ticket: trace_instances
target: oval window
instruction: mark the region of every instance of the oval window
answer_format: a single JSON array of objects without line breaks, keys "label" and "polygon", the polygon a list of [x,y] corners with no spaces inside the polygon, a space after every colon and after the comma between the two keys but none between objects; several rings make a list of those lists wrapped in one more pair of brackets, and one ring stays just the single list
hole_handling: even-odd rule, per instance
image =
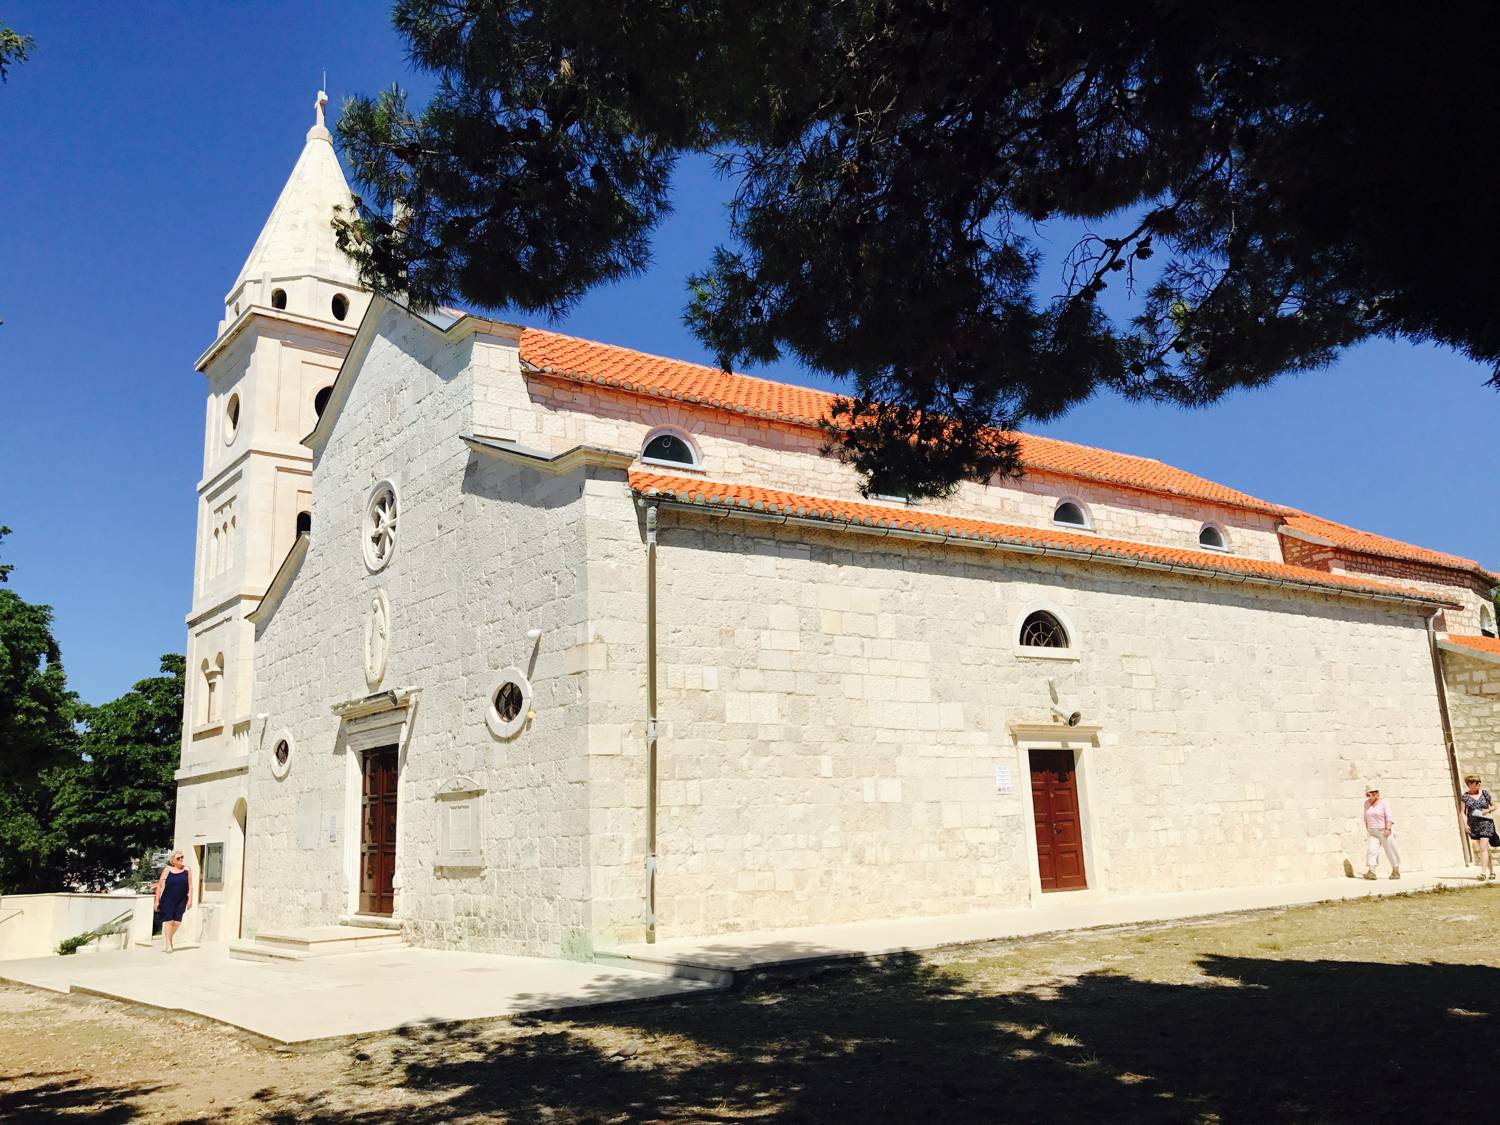
[{"label": "oval window", "polygon": [[501,671],[492,682],[485,712],[486,725],[495,737],[508,740],[518,735],[531,717],[531,688],[529,682],[519,668],[510,667]]},{"label": "oval window", "polygon": [[341,294],[337,294],[332,298],[331,307],[333,316],[339,321],[343,321],[347,315],[349,307],[349,303],[346,297]]},{"label": "oval window", "polygon": [[238,392],[231,394],[226,405],[225,428],[225,444],[232,443],[236,436],[240,418],[241,406]]}]

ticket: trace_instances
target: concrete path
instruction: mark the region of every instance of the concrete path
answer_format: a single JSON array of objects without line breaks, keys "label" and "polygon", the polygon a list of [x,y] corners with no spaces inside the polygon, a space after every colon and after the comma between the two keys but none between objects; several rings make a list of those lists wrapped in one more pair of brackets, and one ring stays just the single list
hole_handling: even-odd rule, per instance
[{"label": "concrete path", "polygon": [[663,936],[657,943],[620,945],[597,951],[601,960],[614,965],[638,965],[660,972],[707,970],[724,974],[720,979],[732,982],[731,974],[795,963],[882,956],[954,945],[1102,926],[1151,922],[1307,903],[1421,891],[1443,884],[1473,883],[1477,869],[1456,867],[1442,873],[1405,873],[1401,881],[1340,878],[1304,883],[1132,896],[1110,896],[1090,891],[1044,895],[1038,905],[1006,910],[950,916],[894,919],[694,937]]},{"label": "concrete path", "polygon": [[63,992],[82,992],[207,1017],[289,1045],[418,1025],[487,1018],[712,991],[711,983],[589,963],[408,948],[325,957],[295,963],[275,964],[232,960],[223,944],[173,952],[143,949],[0,962],[0,979]]}]

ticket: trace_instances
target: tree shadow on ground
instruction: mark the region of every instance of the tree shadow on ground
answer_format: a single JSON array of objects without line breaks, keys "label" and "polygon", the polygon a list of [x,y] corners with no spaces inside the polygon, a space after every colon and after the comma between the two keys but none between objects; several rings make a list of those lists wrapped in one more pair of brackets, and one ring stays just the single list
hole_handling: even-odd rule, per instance
[{"label": "tree shadow on ground", "polygon": [[49,1121],[56,1119],[85,1122],[95,1125],[113,1125],[118,1122],[128,1122],[139,1115],[140,1110],[130,1103],[159,1091],[162,1086],[137,1083],[126,1085],[100,1085],[87,1082],[74,1073],[58,1072],[5,1075],[5,1082],[13,1088],[0,1091],[0,1121],[11,1122]]},{"label": "tree shadow on ground", "polygon": [[[1483,966],[1282,960],[1213,956],[1197,961],[1206,977],[1187,983],[1156,983],[1111,970],[995,996],[970,985],[961,971],[906,957],[797,984],[764,984],[695,1002],[578,1015],[566,1024],[534,1019],[521,1028],[412,1029],[354,1077],[365,1088],[406,1087],[419,1103],[401,1108],[404,1125],[486,1116],[523,1121],[744,1120],[856,1122],[936,1118],[945,1122],[1049,1120],[1103,1114],[1130,1121],[1346,1121],[1429,1120],[1485,1097],[1493,1086],[1500,970]],[[266,1094],[258,1109],[268,1120],[353,1122],[367,1115],[327,1096]]]}]

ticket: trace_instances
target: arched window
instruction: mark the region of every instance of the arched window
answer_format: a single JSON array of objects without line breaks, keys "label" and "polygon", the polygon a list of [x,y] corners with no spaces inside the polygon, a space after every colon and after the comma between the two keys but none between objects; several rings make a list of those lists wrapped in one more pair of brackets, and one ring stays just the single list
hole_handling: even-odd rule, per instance
[{"label": "arched window", "polygon": [[1056,648],[1065,649],[1069,647],[1069,639],[1066,631],[1060,621],[1050,613],[1038,610],[1028,615],[1022,623],[1019,638],[1020,645],[1027,647]]},{"label": "arched window", "polygon": [[349,306],[348,298],[341,294],[337,294],[332,298],[331,305],[331,310],[333,315],[336,320],[343,321],[347,315]]},{"label": "arched window", "polygon": [[319,419],[324,412],[331,397],[331,393],[333,388],[329,385],[322,388],[315,394],[314,404],[315,414]]},{"label": "arched window", "polygon": [[273,308],[279,310],[284,310],[287,306],[287,296],[284,289],[277,288],[272,291],[271,298],[271,303]]},{"label": "arched window", "polygon": [[1205,523],[1201,529],[1198,539],[1200,546],[1214,550],[1228,550],[1228,545],[1227,539],[1222,529],[1213,523]]},{"label": "arched window", "polygon": [[1056,524],[1072,527],[1087,528],[1091,526],[1088,517],[1081,504],[1071,501],[1062,501],[1055,507],[1052,521]]},{"label": "arched window", "polygon": [[296,535],[310,534],[312,523],[312,513],[309,511],[301,511],[297,514],[296,521]]},{"label": "arched window", "polygon": [[1493,638],[1497,636],[1496,621],[1493,609],[1487,605],[1480,605],[1480,632],[1484,636]]},{"label": "arched window", "polygon": [[675,431],[663,430],[649,435],[643,447],[641,456],[643,461],[658,464],[696,468],[701,467],[695,448],[685,435]]}]

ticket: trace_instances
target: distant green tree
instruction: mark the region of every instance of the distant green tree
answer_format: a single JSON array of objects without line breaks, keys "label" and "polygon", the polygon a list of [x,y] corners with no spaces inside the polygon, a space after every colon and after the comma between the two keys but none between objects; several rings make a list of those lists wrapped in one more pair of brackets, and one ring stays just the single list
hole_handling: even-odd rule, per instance
[{"label": "distant green tree", "polygon": [[160,658],[160,675],[138,681],[129,692],[102,706],[86,708],[86,726],[80,739],[81,761],[55,775],[52,827],[66,842],[68,872],[72,883],[102,889],[116,884],[149,849],[170,843],[175,805],[174,767],[178,764],[184,694],[185,658],[170,653]]},{"label": "distant green tree", "polygon": [[8,76],[8,68],[17,63],[26,61],[33,43],[32,37],[20,34],[7,27],[0,27],[0,81],[4,81]]},{"label": "distant green tree", "polygon": [[[64,841],[52,820],[52,796],[60,773],[80,762],[76,724],[81,710],[75,694],[68,689],[58,646],[52,634],[52,607],[28,603],[11,589],[0,589],[0,891],[56,890],[64,876]],[[13,566],[0,566],[0,583],[8,582]],[[0,527],[1,540],[11,529]]]}]

